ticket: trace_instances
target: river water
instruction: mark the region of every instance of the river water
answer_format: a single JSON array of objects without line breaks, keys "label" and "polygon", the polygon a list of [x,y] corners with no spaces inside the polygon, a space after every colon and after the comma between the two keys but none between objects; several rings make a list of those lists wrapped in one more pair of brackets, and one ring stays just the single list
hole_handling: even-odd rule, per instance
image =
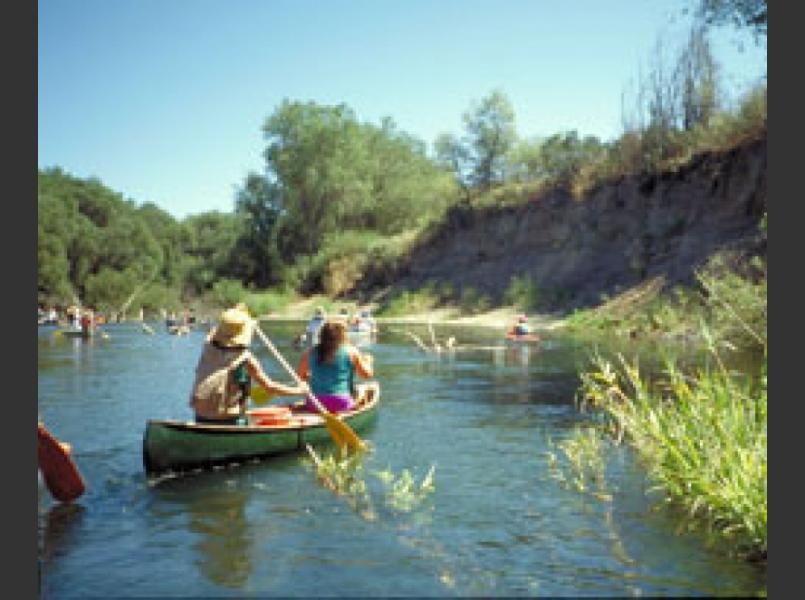
[{"label": "river water", "polygon": [[[38,516],[40,591],[43,598],[90,597],[432,596],[747,595],[766,590],[766,570],[729,558],[724,548],[707,541],[704,533],[680,531],[680,518],[660,505],[628,448],[610,446],[605,454],[607,501],[563,486],[553,477],[548,454],[588,421],[573,405],[577,367],[585,361],[589,349],[560,337],[547,339],[538,349],[479,350],[438,357],[420,352],[402,330],[388,328],[366,349],[374,354],[376,375],[382,389],[379,419],[360,436],[374,446],[363,467],[375,517],[368,519],[317,482],[305,455],[294,455],[149,483],[142,468],[142,435],[148,418],[191,419],[187,398],[204,333],[173,337],[155,324],[156,335],[146,335],[137,324],[108,325],[109,339],[86,342],[53,336],[53,330],[40,326],[38,353],[38,403],[40,416],[55,435],[72,444],[74,457],[86,481],[87,491],[73,506],[54,503],[40,481]],[[418,482],[433,466],[435,490],[412,508],[402,509],[391,502],[376,471],[410,472]],[[289,343],[301,324],[267,322],[263,328],[292,365],[300,355]],[[454,335],[461,344],[499,345],[494,332],[438,327],[438,336]],[[270,376],[285,382],[291,381],[265,351],[256,350]]]}]

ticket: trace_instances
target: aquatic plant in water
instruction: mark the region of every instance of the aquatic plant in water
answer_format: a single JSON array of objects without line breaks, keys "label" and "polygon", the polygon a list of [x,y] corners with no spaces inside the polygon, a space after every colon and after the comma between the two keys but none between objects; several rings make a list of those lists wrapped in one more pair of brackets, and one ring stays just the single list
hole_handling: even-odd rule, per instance
[{"label": "aquatic plant in water", "polygon": [[306,448],[313,462],[318,479],[327,487],[337,494],[344,497],[350,506],[368,520],[375,520],[376,516],[372,503],[363,475],[364,453],[351,453],[331,454],[319,457],[308,444]]},{"label": "aquatic plant in water", "polygon": [[409,512],[418,507],[425,498],[435,490],[434,479],[435,465],[432,465],[418,486],[412,473],[407,469],[403,469],[397,477],[390,469],[375,472],[375,476],[386,486],[385,500],[386,505],[398,511]]},{"label": "aquatic plant in water", "polygon": [[[351,506],[369,520],[377,519],[371,496],[364,477],[364,454],[358,453],[332,454],[320,456],[307,445],[307,450],[313,461],[317,476],[321,482],[335,493],[344,497]],[[417,483],[410,470],[404,468],[398,476],[388,468],[373,473],[385,488],[384,497],[385,505],[400,512],[409,512],[418,507],[425,498],[435,490],[434,479],[435,466],[431,466],[421,482]]]},{"label": "aquatic plant in water", "polygon": [[560,459],[556,452],[550,451],[546,453],[551,477],[565,487],[574,489],[580,493],[588,493],[599,500],[608,502],[612,500],[612,496],[607,487],[606,481],[604,456],[602,447],[605,442],[597,428],[592,426],[576,428],[571,437],[558,443],[549,440],[549,445],[562,454]]}]

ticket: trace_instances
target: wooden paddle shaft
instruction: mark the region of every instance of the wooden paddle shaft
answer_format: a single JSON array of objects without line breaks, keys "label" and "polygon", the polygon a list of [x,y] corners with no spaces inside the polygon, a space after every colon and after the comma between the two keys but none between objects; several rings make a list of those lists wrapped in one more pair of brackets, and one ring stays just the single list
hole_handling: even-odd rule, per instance
[{"label": "wooden paddle shaft", "polygon": [[[259,326],[255,322],[255,330],[262,341],[280,363],[298,384],[302,384],[303,382],[296,372],[287,362],[264,333],[262,331]],[[307,395],[314,403],[320,412],[325,413],[329,412],[310,390]]]}]

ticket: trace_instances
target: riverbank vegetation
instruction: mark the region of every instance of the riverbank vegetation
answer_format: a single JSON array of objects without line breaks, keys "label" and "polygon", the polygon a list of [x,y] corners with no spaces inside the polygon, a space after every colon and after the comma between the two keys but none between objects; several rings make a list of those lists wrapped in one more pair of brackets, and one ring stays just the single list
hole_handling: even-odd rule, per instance
[{"label": "riverbank vegetation", "polygon": [[[631,337],[649,335],[666,343],[663,368],[642,371],[637,358],[595,356],[589,368],[582,373],[578,399],[581,410],[592,410],[603,417],[603,425],[570,439],[561,449],[569,459],[586,453],[581,451],[598,445],[589,443],[589,435],[602,435],[633,445],[655,487],[672,504],[683,507],[690,524],[705,524],[732,542],[737,554],[752,559],[766,559],[767,543],[767,291],[764,261],[757,257],[742,273],[727,267],[724,260],[716,260],[699,274],[697,289],[678,289],[663,297],[649,286],[634,298],[618,299],[594,310],[581,313],[569,318],[570,329],[586,330],[586,335],[627,334]],[[670,355],[669,338],[685,342],[688,355],[701,348],[707,351],[708,358],[691,368]],[[729,357],[737,352],[754,356],[739,371],[730,365]]]},{"label": "riverbank vegetation", "polygon": [[[470,288],[397,290],[391,278],[412,248],[454,212],[533,201],[547,190],[565,188],[582,201],[587,190],[630,173],[653,172],[683,164],[702,151],[727,148],[745,139],[766,134],[766,89],[764,81],[740,96],[723,91],[704,25],[697,25],[673,62],[663,59],[659,51],[633,92],[624,93],[623,133],[611,142],[569,131],[531,140],[518,136],[513,108],[502,90],[493,90],[463,113],[464,132],[439,135],[430,151],[423,142],[399,130],[390,117],[377,124],[362,122],[349,106],[285,100],[263,123],[265,169],[248,174],[235,192],[232,213],[206,212],[178,220],[146,200],[142,205],[108,188],[97,178],[81,180],[56,167],[40,170],[38,196],[38,294],[40,302],[63,305],[80,301],[103,311],[124,312],[140,306],[148,311],[198,305],[217,307],[246,294],[258,313],[272,311],[307,296],[322,294],[332,298],[348,299],[359,285],[376,291],[377,305],[389,315],[400,314],[413,304],[453,305],[469,315],[505,302],[524,310],[539,310],[549,294],[527,279],[513,281],[502,300]],[[702,13],[717,21],[716,3]]]}]

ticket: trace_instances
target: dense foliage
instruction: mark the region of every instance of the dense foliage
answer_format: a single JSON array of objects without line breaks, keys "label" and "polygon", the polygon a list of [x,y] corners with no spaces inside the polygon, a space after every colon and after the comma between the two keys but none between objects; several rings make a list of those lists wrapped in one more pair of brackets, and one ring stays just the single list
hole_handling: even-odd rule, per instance
[{"label": "dense foliage", "polygon": [[134,303],[139,307],[176,309],[182,298],[200,293],[232,268],[234,246],[240,235],[241,227],[236,216],[217,213],[200,214],[179,222],[166,212],[149,203],[139,206],[94,179],[80,180],[57,168],[40,171],[38,179],[38,233],[37,244],[39,301],[50,303],[79,303],[110,311],[124,311]]}]

